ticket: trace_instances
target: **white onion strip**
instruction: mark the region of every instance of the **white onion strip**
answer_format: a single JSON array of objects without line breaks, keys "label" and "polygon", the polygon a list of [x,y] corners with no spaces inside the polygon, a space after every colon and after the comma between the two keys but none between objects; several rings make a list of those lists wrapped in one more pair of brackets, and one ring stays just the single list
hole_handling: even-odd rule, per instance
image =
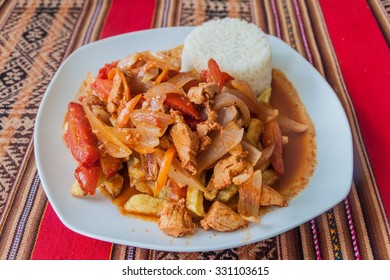
[{"label": "white onion strip", "polygon": [[124,158],[129,156],[132,152],[132,150],[126,146],[123,142],[114,135],[109,132],[108,127],[93,114],[89,106],[83,103],[84,110],[92,129],[92,132],[95,134],[99,141],[104,147],[108,154],[116,158]]},{"label": "white onion strip", "polygon": [[233,122],[226,126],[222,133],[217,135],[212,141],[208,148],[202,152],[197,156],[198,170],[198,174],[205,170],[209,168],[217,161],[226,154],[234,147],[240,143],[243,137],[244,131],[243,127],[241,129]]},{"label": "white onion strip", "polygon": [[184,92],[176,86],[171,83],[167,82],[163,82],[150,88],[144,95],[145,98],[148,98],[165,94],[170,93],[176,93],[182,95],[184,95]]},{"label": "white onion strip", "polygon": [[235,96],[241,100],[246,104],[249,109],[251,113],[255,114],[263,123],[266,123],[277,117],[278,113],[278,110],[273,108],[268,104],[262,101],[259,101],[255,99],[251,96],[242,92],[242,91],[224,87],[222,90],[223,93],[230,93],[230,94]]},{"label": "white onion strip", "polygon": [[253,174],[251,178],[239,186],[239,198],[237,208],[238,208],[238,212],[242,218],[248,221],[253,222],[259,222],[259,211],[261,195],[262,181],[262,174],[260,170],[256,170]]},{"label": "white onion strip", "polygon": [[217,120],[219,124],[223,127],[225,127],[231,122],[236,120],[238,113],[238,112],[235,106],[231,105],[232,106],[222,108],[218,111],[218,115]]},{"label": "white onion strip", "polygon": [[195,80],[195,77],[191,76],[189,73],[185,72],[180,72],[182,73],[179,73],[170,79],[169,78],[168,83],[170,83],[177,87],[178,88],[182,88],[184,85],[193,80]]},{"label": "white onion strip", "polygon": [[217,111],[225,107],[229,107],[229,106],[233,105],[239,108],[243,117],[243,125],[248,126],[250,122],[250,112],[247,105],[239,98],[231,94],[226,92],[227,93],[221,93],[216,95],[214,99],[213,109]]},{"label": "white onion strip", "polygon": [[248,152],[248,162],[254,167],[259,160],[262,154],[263,153],[254,146],[247,140],[243,139],[241,142],[241,143],[243,150]]},{"label": "white onion strip", "polygon": [[254,169],[259,169],[263,163],[264,164],[270,158],[273,152],[275,145],[276,144],[272,143],[263,150],[261,156],[254,167]]},{"label": "white onion strip", "polygon": [[300,133],[306,131],[308,128],[308,126],[291,119],[285,115],[279,114],[277,118],[277,121],[279,125],[282,132],[285,133]]}]

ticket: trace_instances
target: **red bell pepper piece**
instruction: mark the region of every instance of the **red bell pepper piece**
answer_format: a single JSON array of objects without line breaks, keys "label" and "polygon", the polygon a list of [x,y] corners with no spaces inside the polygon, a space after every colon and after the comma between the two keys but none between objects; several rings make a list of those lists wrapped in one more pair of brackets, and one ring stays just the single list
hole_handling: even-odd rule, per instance
[{"label": "red bell pepper piece", "polygon": [[94,165],[90,166],[85,166],[81,164],[79,164],[79,165],[76,169],[74,174],[83,191],[87,193],[87,194],[94,195],[99,182],[100,175],[101,171],[101,168],[99,164]]},{"label": "red bell pepper piece", "polygon": [[187,98],[176,93],[168,93],[164,102],[165,104],[178,110],[182,113],[188,115],[192,116],[194,119],[199,120],[200,116],[194,104],[190,102]]},{"label": "red bell pepper piece", "polygon": [[223,86],[229,81],[234,79],[232,76],[225,72],[222,72],[219,67],[219,66],[215,60],[211,58],[210,58],[208,62],[208,70],[207,81],[210,82],[215,82],[217,83],[219,88],[222,89]]},{"label": "red bell pepper piece", "polygon": [[99,79],[108,79],[108,74],[111,70],[117,66],[117,61],[113,61],[115,62],[105,64],[102,68],[99,69],[97,77]]},{"label": "red bell pepper piece", "polygon": [[270,158],[270,162],[273,168],[277,174],[281,176],[284,174],[283,151],[283,140],[281,131],[279,125],[275,119],[265,124],[263,134],[262,143],[264,147],[274,144],[273,152]]},{"label": "red bell pepper piece", "polygon": [[90,166],[97,162],[100,158],[97,140],[95,136],[92,132],[90,124],[86,116],[83,108],[81,104],[73,102],[68,103],[67,122],[67,129],[64,135],[64,139],[72,154],[75,159],[81,164],[85,166]]},{"label": "red bell pepper piece", "polygon": [[105,101],[107,101],[111,90],[113,85],[113,81],[108,79],[96,79],[91,85],[91,87],[95,92],[96,95]]},{"label": "red bell pepper piece", "polygon": [[100,163],[103,173],[106,178],[110,178],[114,176],[118,171],[122,164],[122,162],[119,158],[115,158],[110,155],[106,153],[102,153],[100,157]]}]

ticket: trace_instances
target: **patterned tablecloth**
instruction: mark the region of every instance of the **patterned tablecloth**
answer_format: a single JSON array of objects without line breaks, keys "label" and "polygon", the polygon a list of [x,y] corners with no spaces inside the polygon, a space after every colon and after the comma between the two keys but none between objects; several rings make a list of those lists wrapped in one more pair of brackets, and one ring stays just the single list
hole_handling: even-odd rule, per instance
[{"label": "patterned tablecloth", "polygon": [[[0,212],[0,259],[250,259],[390,259],[389,217],[390,213],[390,182],[387,177],[390,166],[390,94],[390,23],[389,18],[390,2],[385,0],[348,0],[344,1],[330,0],[225,0],[162,0],[132,1],[74,0],[52,1],[2,0],[0,4]],[[323,75],[336,92],[346,112],[352,129],[354,148],[354,173],[351,191],[343,201],[321,215],[302,225],[277,236],[251,245],[219,251],[192,253],[179,253],[159,251],[114,244],[93,239],[74,233],[63,225],[53,210],[43,190],[35,162],[33,136],[35,119],[41,100],[50,81],[63,60],[80,46],[99,39],[136,30],[182,25],[198,25],[207,20],[224,17],[241,18],[260,26],[265,32],[279,37],[295,49]]]}]

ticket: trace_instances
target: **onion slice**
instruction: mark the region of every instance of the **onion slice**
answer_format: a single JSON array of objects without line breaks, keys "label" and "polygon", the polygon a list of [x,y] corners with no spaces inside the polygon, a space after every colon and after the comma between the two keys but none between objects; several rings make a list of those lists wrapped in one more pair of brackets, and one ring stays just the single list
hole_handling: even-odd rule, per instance
[{"label": "onion slice", "polygon": [[189,82],[196,79],[188,73],[186,72],[182,72],[180,73],[179,73],[170,79],[169,78],[168,83],[170,83],[177,87],[177,88],[181,88]]},{"label": "onion slice", "polygon": [[148,127],[156,127],[160,128],[163,133],[171,123],[172,124],[173,124],[175,120],[174,116],[167,114],[163,113],[165,112],[145,110],[140,109],[138,110],[133,110],[130,114],[130,118],[132,122],[137,128]]},{"label": "onion slice", "polygon": [[259,150],[248,141],[249,140],[243,139],[241,142],[241,143],[243,150],[248,152],[248,159],[249,163],[253,166],[255,166],[261,157],[262,153],[260,150]]},{"label": "onion slice", "polygon": [[161,52],[147,51],[142,51],[144,52],[133,53],[122,59],[118,63],[118,67],[125,70],[131,68],[135,65],[137,61],[141,60],[146,61],[151,61],[155,63],[158,68],[162,69],[166,69],[179,71],[181,66],[180,59],[169,55],[165,53]]},{"label": "onion slice", "polygon": [[129,156],[132,152],[130,148],[126,146],[123,142],[114,135],[106,128],[110,127],[106,125],[95,116],[92,112],[88,105],[83,104],[84,110],[92,128],[92,132],[95,134],[99,141],[104,147],[108,154],[116,158],[124,158]]},{"label": "onion slice", "polygon": [[246,94],[240,90],[224,87],[222,90],[223,93],[229,93],[235,96],[244,102],[247,106],[252,114],[256,115],[263,123],[266,123],[274,119],[278,116],[278,110],[273,108],[268,104],[262,101],[259,101],[251,95],[250,94]]},{"label": "onion slice", "polygon": [[150,180],[154,181],[157,179],[158,169],[157,165],[157,161],[156,157],[154,153],[149,153],[151,154],[141,154],[141,159],[142,167],[144,171],[147,175],[147,180]]},{"label": "onion slice", "polygon": [[[158,146],[160,142],[160,139],[157,133],[146,133],[142,130],[137,128],[119,128],[106,126],[105,129],[114,137],[118,139],[127,146],[133,149],[142,154],[154,153],[154,148]],[[151,128],[149,131],[153,131]]]},{"label": "onion slice", "polygon": [[249,98],[253,100],[256,100],[257,97],[256,94],[249,85],[249,84],[244,81],[235,79],[231,81],[231,85],[235,88],[243,93]]},{"label": "onion slice", "polygon": [[142,94],[138,94],[127,102],[126,102],[124,106],[120,111],[117,118],[117,123],[115,124],[119,127],[126,127],[130,116],[130,112],[133,111],[136,106],[141,98],[142,98]]},{"label": "onion slice", "polygon": [[242,218],[248,221],[253,222],[259,222],[259,211],[261,195],[262,181],[262,174],[260,170],[258,170],[253,173],[252,177],[239,186],[239,196],[238,203],[237,208],[238,206],[238,212]]},{"label": "onion slice", "polygon": [[261,156],[254,167],[255,170],[260,168],[266,161],[270,159],[270,158],[273,153],[273,152],[275,145],[276,144],[272,143],[270,145],[263,149]]},{"label": "onion slice", "polygon": [[150,88],[144,95],[145,98],[148,98],[165,94],[170,93],[176,93],[182,95],[184,95],[184,92],[176,86],[169,82],[164,82]]},{"label": "onion slice", "polygon": [[207,148],[207,149],[202,152],[197,156],[198,170],[198,174],[205,170],[209,168],[217,161],[226,154],[234,147],[240,143],[243,137],[244,131],[243,127],[241,129],[233,122],[229,123],[223,131],[214,138],[211,143]]},{"label": "onion slice", "polygon": [[231,105],[231,106],[221,108],[218,112],[217,122],[223,127],[225,127],[231,122],[236,120],[238,113],[238,112],[235,106]]},{"label": "onion slice", "polygon": [[228,106],[234,105],[238,107],[243,117],[243,125],[248,126],[250,122],[250,112],[248,106],[239,98],[229,93],[226,92],[216,95],[214,99],[213,109],[217,111],[225,107],[230,107]]},{"label": "onion slice", "polygon": [[280,128],[283,133],[300,133],[306,131],[308,128],[308,126],[291,119],[288,117],[284,115],[279,113],[277,119],[278,125],[279,123]]}]

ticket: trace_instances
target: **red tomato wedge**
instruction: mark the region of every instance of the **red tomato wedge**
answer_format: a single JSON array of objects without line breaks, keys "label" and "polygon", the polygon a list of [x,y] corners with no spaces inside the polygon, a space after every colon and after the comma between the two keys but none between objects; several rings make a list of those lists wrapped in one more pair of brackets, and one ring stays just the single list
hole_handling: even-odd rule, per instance
[{"label": "red tomato wedge", "polygon": [[97,77],[99,79],[108,79],[108,74],[111,70],[111,69],[116,67],[117,66],[117,62],[115,60],[114,62],[105,64],[101,69],[100,67]]},{"label": "red tomato wedge", "polygon": [[87,194],[94,195],[99,181],[101,169],[100,165],[86,166],[79,164],[79,165],[75,171],[75,176],[81,187],[83,191],[87,193]]},{"label": "red tomato wedge", "polygon": [[210,82],[215,82],[217,83],[219,88],[222,89],[222,88],[225,84],[231,80],[235,79],[227,73],[220,70],[219,66],[215,60],[211,58],[210,58],[208,62],[208,70],[207,81]]},{"label": "red tomato wedge", "polygon": [[72,154],[75,159],[81,164],[85,166],[91,166],[98,161],[100,156],[98,146],[97,140],[95,136],[92,132],[90,124],[86,116],[82,105],[71,101],[68,105],[68,109],[66,121],[67,121],[67,129],[64,135],[64,139]]},{"label": "red tomato wedge", "polygon": [[91,85],[91,87],[95,92],[97,96],[101,98],[105,101],[107,101],[111,90],[113,85],[113,81],[112,80],[104,79],[96,79]]},{"label": "red tomato wedge", "polygon": [[102,153],[100,157],[100,165],[102,169],[103,173],[106,178],[110,178],[114,176],[118,171],[122,164],[122,161],[118,158],[113,157],[110,155],[106,153]]},{"label": "red tomato wedge", "polygon": [[277,174],[281,176],[284,174],[283,151],[283,143],[282,134],[279,126],[276,120],[273,120],[265,124],[263,134],[262,143],[264,147],[268,147],[269,145],[274,144],[273,152],[270,158],[270,162],[273,168]]},{"label": "red tomato wedge", "polygon": [[200,116],[194,104],[189,101],[185,96],[182,96],[176,93],[168,93],[164,102],[167,105],[171,107],[180,111],[181,113],[192,116],[194,119],[199,120]]},{"label": "red tomato wedge", "polygon": [[168,184],[169,190],[169,200],[173,202],[177,202],[181,199],[186,198],[187,190],[187,186],[181,187],[175,182],[172,180],[170,180]]}]

